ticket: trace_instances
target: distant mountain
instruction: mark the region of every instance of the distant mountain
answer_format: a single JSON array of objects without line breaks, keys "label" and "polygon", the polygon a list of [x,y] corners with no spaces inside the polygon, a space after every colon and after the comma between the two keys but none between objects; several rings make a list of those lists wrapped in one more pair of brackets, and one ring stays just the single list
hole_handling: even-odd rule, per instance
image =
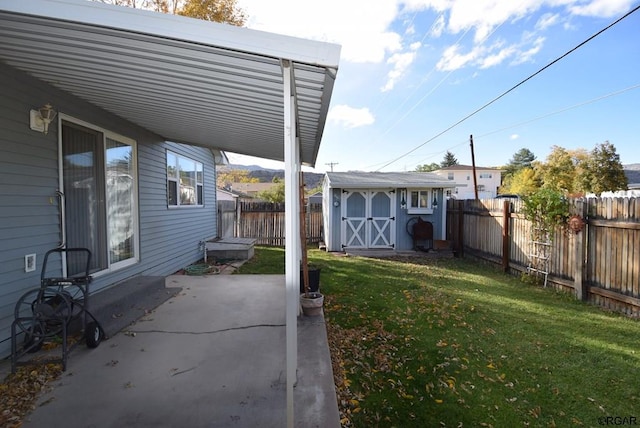
[{"label": "distant mountain", "polygon": [[[266,168],[256,165],[250,165],[229,164],[217,168],[221,171],[230,170],[244,170],[249,171],[249,176],[265,183],[272,182],[274,177],[284,179],[284,170],[280,169],[272,169]],[[321,185],[324,175],[325,174],[320,173],[304,172],[303,176],[306,188],[308,189],[312,189]]]},{"label": "distant mountain", "polygon": [[280,170],[266,168],[258,165],[248,165],[232,164],[227,165],[218,168],[224,170],[224,169],[235,170],[243,170],[254,171],[258,170],[271,171],[278,171]]}]

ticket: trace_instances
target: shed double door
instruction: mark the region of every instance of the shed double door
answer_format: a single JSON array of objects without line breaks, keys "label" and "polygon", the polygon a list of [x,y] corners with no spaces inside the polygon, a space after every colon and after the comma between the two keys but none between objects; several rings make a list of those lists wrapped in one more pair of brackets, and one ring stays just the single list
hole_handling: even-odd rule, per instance
[{"label": "shed double door", "polygon": [[395,244],[395,190],[390,190],[360,189],[356,190],[344,189],[342,193],[341,234],[342,248],[394,248]]}]

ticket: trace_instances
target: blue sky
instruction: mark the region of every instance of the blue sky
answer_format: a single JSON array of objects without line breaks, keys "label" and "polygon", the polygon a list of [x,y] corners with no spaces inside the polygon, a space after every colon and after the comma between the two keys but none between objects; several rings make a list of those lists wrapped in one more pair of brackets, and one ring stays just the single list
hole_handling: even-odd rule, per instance
[{"label": "blue sky", "polygon": [[[238,0],[249,16],[247,27],[306,38],[334,42],[342,45],[341,61],[315,172],[326,172],[333,161],[335,171],[412,171],[417,165],[441,161],[447,149],[463,164],[471,164],[469,136],[473,134],[476,164],[480,166],[502,166],[521,148],[528,148],[541,160],[545,159],[554,144],[569,149],[583,148],[589,150],[608,139],[615,146],[623,164],[640,163],[640,11],[634,13],[596,38],[463,123],[436,138],[440,133],[602,29],[638,5],[638,0],[374,0],[272,0]],[[255,163],[267,167],[282,168],[284,164],[229,154],[233,163]]]}]

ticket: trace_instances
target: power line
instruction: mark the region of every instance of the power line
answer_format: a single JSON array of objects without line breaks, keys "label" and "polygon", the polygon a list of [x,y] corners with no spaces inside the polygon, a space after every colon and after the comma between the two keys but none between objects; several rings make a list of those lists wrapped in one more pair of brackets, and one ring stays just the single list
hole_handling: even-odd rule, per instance
[{"label": "power line", "polygon": [[[388,128],[381,134],[382,137],[403,120],[418,107],[421,103],[435,92],[450,76],[456,69],[451,69],[432,89],[421,97],[418,101]],[[437,64],[436,64],[413,92],[402,102],[398,108],[391,113],[393,115],[408,101],[411,96],[413,96],[426,80],[437,68]],[[480,45],[487,41],[503,24],[497,26],[478,43]],[[466,31],[462,35],[453,46],[458,46],[467,33],[473,28],[469,26]]]},{"label": "power line", "polygon": [[640,9],[640,4],[607,26],[591,36],[559,57],[555,59],[540,69],[509,89],[505,91],[485,104],[456,122],[452,125],[440,132],[423,143],[415,147],[409,151],[392,160],[377,170],[377,172],[381,170],[410,154],[449,131],[491,105],[533,78],[572,53],[617,24]]},{"label": "power line", "polygon": [[[588,100],[566,107],[529,119],[493,130],[474,137],[476,141],[487,136],[534,122],[577,108],[600,101],[604,99],[619,95],[632,90],[640,88],[640,83]],[[417,164],[419,165],[423,163],[427,160],[433,157],[451,150],[467,143],[467,139],[461,142],[434,154],[424,158]]]},{"label": "power line", "polygon": [[331,170],[331,172],[333,172],[333,168],[334,166],[340,164],[337,162],[328,162],[330,163],[326,163],[324,164],[330,166]]}]

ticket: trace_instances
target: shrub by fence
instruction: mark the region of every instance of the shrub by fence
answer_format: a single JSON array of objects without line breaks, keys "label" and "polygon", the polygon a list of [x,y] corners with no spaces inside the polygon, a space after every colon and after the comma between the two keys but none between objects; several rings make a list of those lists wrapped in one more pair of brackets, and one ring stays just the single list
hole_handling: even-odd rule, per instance
[{"label": "shrub by fence", "polygon": [[[586,200],[571,200],[571,213],[580,215],[585,221],[585,228],[577,233],[556,230],[552,241],[548,272],[548,283],[557,288],[572,291],[579,298],[607,308],[640,317],[640,202],[635,198],[590,198]],[[468,253],[501,264],[506,272],[526,272],[531,250],[531,224],[520,212],[523,202],[517,201],[491,200],[448,200],[447,238],[453,242],[454,248],[460,254]]]}]

